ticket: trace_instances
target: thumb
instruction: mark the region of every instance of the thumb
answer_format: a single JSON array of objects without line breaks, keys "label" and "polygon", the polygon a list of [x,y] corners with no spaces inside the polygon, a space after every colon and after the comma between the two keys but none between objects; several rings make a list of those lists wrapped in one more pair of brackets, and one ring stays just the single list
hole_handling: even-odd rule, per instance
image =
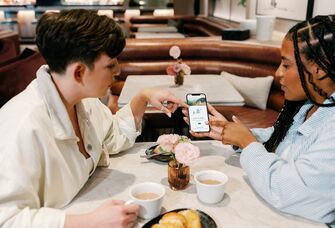
[{"label": "thumb", "polygon": [[171,118],[171,114],[170,110],[163,106],[161,107],[161,111],[165,113],[169,118]]},{"label": "thumb", "polygon": [[111,200],[111,203],[114,205],[124,205],[125,203],[125,201],[121,200]]},{"label": "thumb", "polygon": [[232,117],[232,120],[236,123],[241,123],[241,122],[234,114]]}]

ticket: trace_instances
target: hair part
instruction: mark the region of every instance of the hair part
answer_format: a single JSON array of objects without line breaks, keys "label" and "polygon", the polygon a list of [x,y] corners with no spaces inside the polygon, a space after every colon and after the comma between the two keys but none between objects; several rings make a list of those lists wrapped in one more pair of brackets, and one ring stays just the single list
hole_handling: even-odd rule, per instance
[{"label": "hair part", "polygon": [[57,13],[48,13],[43,15],[39,21],[36,30],[36,43],[42,55],[45,59],[51,71],[59,73],[64,73],[68,65],[74,62],[82,62],[90,68],[92,69],[96,60],[100,57],[102,53],[106,53],[111,58],[117,57],[122,51],[125,46],[125,36],[120,26],[112,19],[105,16],[99,16],[95,11],[80,9],[73,9],[75,10],[64,11]]}]

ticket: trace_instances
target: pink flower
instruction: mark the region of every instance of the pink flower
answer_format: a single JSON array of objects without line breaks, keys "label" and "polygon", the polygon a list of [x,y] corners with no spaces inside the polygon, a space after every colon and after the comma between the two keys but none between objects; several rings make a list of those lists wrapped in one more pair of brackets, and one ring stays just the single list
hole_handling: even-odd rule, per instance
[{"label": "pink flower", "polygon": [[186,75],[190,75],[191,74],[191,70],[189,66],[187,64],[183,63],[180,64],[181,69],[185,74]]},{"label": "pink flower", "polygon": [[172,46],[169,51],[169,55],[175,59],[176,59],[180,56],[181,52],[180,48],[177,46]]},{"label": "pink flower", "polygon": [[177,60],[178,61],[174,64],[172,65],[169,65],[166,69],[167,74],[173,76],[181,75],[182,76],[191,74],[191,70],[189,66],[181,61],[183,60],[181,59],[179,59],[181,52],[180,48],[177,46],[172,46],[170,49],[169,53],[170,55],[171,56]]},{"label": "pink flower", "polygon": [[180,143],[176,146],[175,147],[174,152],[175,150],[175,155],[176,159],[178,162],[186,165],[190,165],[193,164],[200,155],[200,151],[198,147],[195,146],[190,143],[186,142],[182,143]]},{"label": "pink flower", "polygon": [[159,136],[159,138],[157,139],[157,143],[160,144],[165,144],[174,145],[178,144],[180,137],[178,134],[166,134]]},{"label": "pink flower", "polygon": [[182,69],[181,66],[181,64],[177,64],[179,63],[173,65],[173,70],[177,73]]},{"label": "pink flower", "polygon": [[167,67],[166,71],[168,75],[170,75],[175,76],[176,74],[176,73],[173,68],[173,65],[171,65]]}]

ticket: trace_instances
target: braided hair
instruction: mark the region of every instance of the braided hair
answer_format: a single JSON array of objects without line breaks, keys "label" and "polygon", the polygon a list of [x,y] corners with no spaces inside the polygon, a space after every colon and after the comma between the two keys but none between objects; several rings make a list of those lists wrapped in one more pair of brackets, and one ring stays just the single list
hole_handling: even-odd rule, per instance
[{"label": "braided hair", "polygon": [[[285,39],[292,40],[294,48],[294,55],[301,83],[307,98],[315,105],[321,107],[335,107],[335,98],[325,92],[322,88],[318,87],[314,81],[313,75],[307,69],[303,63],[301,57],[302,54],[306,60],[314,63],[327,74],[326,75],[317,80],[323,80],[329,76],[335,84],[335,15],[331,15],[327,16],[317,16],[307,21],[300,22],[289,30],[285,38]],[[293,118],[305,102],[306,101],[292,101],[286,100],[277,120],[274,125],[274,131],[269,140],[264,143],[265,148],[270,152],[274,152],[278,145],[284,138],[293,122]],[[314,91],[324,98],[330,101],[325,104],[319,103],[313,99],[307,86],[307,83],[311,84]]]}]

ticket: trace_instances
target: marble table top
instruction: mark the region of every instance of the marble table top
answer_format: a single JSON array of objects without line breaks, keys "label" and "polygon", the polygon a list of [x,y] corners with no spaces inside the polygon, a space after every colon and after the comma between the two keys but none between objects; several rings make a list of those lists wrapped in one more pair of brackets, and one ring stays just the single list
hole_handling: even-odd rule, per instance
[{"label": "marble table top", "polygon": [[178,32],[177,28],[173,26],[152,26],[148,27],[139,27],[137,31],[140,32],[144,32],[161,33],[174,33]]},{"label": "marble table top", "polygon": [[151,38],[149,39],[156,38],[154,39],[169,38],[185,38],[185,35],[182,34],[177,32],[158,32],[137,32],[133,34],[135,34],[135,38],[140,39],[146,39]]},{"label": "marble table top", "polygon": [[222,105],[233,105],[242,106],[244,103],[244,99],[232,85],[223,77],[219,75],[202,75],[190,75],[184,77],[184,84],[178,87],[174,86],[174,79],[172,76],[164,75],[144,75],[128,76],[126,80],[118,101],[118,105],[121,107],[129,103],[133,96],[135,96],[140,90],[145,88],[152,87],[160,88],[169,90],[179,98],[185,102],[187,92],[188,93],[205,93],[207,98],[207,102],[217,106]]},{"label": "marble table top", "polygon": [[[135,184],[148,181],[160,183],[165,187],[166,193],[163,203],[163,212],[180,208],[193,208],[201,210],[213,218],[219,227],[240,228],[250,227],[261,228],[282,228],[293,227],[300,228],[327,227],[323,224],[317,224],[298,217],[281,213],[271,207],[255,193],[249,184],[246,175],[240,167],[239,160],[239,154],[235,154],[229,146],[222,145],[220,141],[198,141],[193,143],[199,146],[201,151],[201,156],[194,165],[191,166],[191,175],[200,170],[215,169],[224,172],[229,178],[225,191],[225,195],[222,201],[214,205],[210,205],[202,203],[198,200],[194,183],[192,181],[185,190],[174,191],[169,188],[167,177],[167,164],[142,158],[139,156],[144,153],[145,149],[155,144],[153,143],[136,143],[134,147],[122,153],[110,157],[111,162],[109,168],[98,168],[83,188],[75,198],[65,209],[68,212],[74,213],[91,211],[100,205],[104,200],[111,199],[115,199],[128,200],[128,193],[131,186]],[[139,220],[135,227],[139,227],[148,221]]]}]

